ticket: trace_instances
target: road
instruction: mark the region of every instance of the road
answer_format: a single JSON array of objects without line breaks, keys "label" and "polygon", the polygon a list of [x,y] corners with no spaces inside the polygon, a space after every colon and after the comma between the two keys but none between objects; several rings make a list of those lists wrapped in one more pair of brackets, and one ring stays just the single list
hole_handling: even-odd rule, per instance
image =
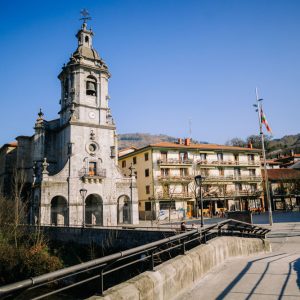
[{"label": "road", "polygon": [[[300,300],[300,220],[299,213],[295,213],[291,218],[294,222],[288,223],[288,216],[284,212],[281,217],[277,214],[276,218],[278,222],[273,224],[272,229],[267,238],[271,243],[273,251],[271,253],[244,258],[236,258],[228,260],[222,265],[215,268],[204,277],[189,290],[179,296],[176,300],[188,300],[215,299],[219,300],[224,299],[248,299],[260,299],[264,300],[275,299],[296,299]],[[265,217],[261,218],[265,221]]]}]

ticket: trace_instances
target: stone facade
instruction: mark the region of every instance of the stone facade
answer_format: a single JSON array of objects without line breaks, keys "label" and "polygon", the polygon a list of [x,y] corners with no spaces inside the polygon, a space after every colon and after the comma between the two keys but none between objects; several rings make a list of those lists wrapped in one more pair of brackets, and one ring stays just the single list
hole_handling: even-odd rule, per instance
[{"label": "stone facade", "polygon": [[24,170],[32,187],[29,214],[30,223],[78,226],[91,225],[106,226],[115,225],[119,223],[138,223],[138,208],[136,182],[133,176],[125,178],[119,170],[117,158],[118,149],[117,142],[116,127],[109,108],[108,83],[110,76],[107,66],[92,46],[93,32],[87,29],[85,21],[77,34],[78,46],[67,64],[63,66],[62,70],[58,77],[61,83],[60,118],[55,120],[46,121],[41,110],[35,125],[35,134],[31,137],[21,136],[17,138],[18,145],[15,150],[17,154],[17,168]]}]

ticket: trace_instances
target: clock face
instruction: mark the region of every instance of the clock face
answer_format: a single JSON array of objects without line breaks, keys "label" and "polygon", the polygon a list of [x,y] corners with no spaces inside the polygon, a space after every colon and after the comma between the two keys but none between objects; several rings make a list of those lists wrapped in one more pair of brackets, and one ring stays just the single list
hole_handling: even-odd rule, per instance
[{"label": "clock face", "polygon": [[93,112],[89,112],[89,117],[92,119],[96,118],[95,117],[95,113]]}]

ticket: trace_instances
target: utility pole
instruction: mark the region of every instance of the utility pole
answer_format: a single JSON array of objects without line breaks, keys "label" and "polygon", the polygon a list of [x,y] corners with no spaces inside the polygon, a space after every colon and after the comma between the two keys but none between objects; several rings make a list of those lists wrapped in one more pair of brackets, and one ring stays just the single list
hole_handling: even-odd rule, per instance
[{"label": "utility pole", "polygon": [[263,159],[264,172],[265,180],[265,188],[266,192],[268,209],[269,221],[269,225],[272,226],[273,222],[272,209],[270,195],[268,176],[266,164],[266,157],[264,139],[264,134],[262,128],[262,118],[261,114],[262,110],[262,101],[264,100],[258,97],[258,91],[256,87],[256,101],[257,103],[253,106],[256,107],[256,111],[258,112],[259,125],[259,129],[261,138],[262,149]]}]

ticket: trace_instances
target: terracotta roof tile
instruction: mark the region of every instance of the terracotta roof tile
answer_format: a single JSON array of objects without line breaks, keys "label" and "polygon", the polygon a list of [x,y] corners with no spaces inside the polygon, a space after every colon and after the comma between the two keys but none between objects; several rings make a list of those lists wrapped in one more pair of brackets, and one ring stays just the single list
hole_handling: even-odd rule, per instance
[{"label": "terracotta roof tile", "polygon": [[252,151],[259,152],[262,150],[258,149],[242,147],[231,146],[215,144],[191,144],[187,146],[188,145],[174,143],[170,142],[159,142],[161,143],[151,144],[148,146],[153,147],[160,147],[173,148],[192,149],[196,149],[215,150],[231,150],[248,151]]},{"label": "terracotta roof tile", "polygon": [[[267,169],[268,179],[272,181],[276,181],[281,180],[279,181],[290,180],[300,180],[300,170],[291,169],[287,169],[283,168],[284,169]],[[262,170],[262,175],[264,178],[264,170]]]}]

